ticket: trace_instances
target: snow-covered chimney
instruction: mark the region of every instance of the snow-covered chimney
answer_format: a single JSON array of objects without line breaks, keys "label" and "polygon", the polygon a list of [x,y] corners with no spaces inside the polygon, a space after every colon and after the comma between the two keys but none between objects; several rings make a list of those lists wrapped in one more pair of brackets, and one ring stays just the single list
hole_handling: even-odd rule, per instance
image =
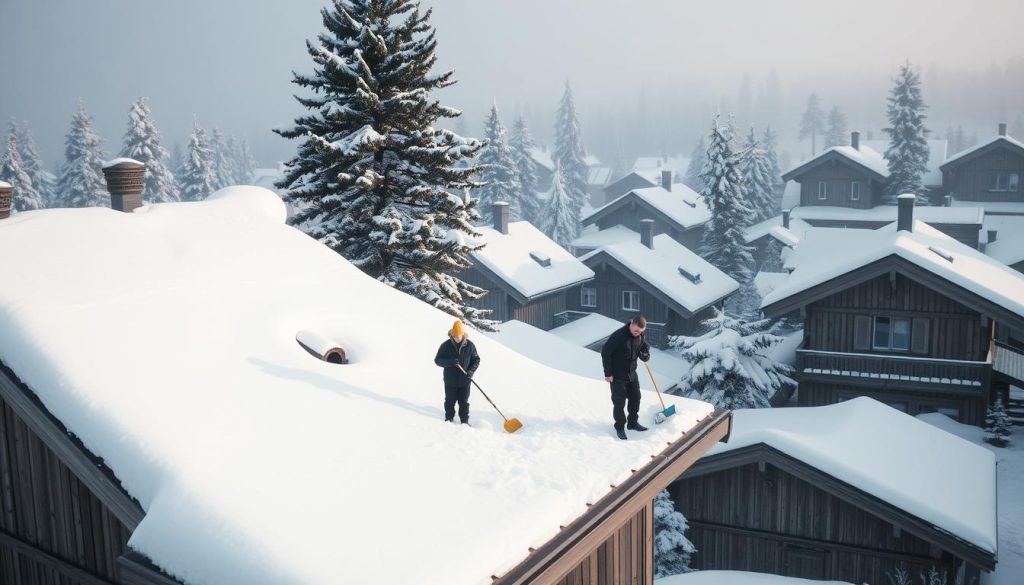
[{"label": "snow-covered chimney", "polygon": [[902,194],[897,197],[898,210],[897,225],[897,231],[913,232],[913,221],[914,207],[916,199],[916,195],[912,194]]},{"label": "snow-covered chimney", "polygon": [[0,180],[0,219],[7,219],[10,215],[12,204],[12,200],[13,186],[9,183]]},{"label": "snow-covered chimney", "polygon": [[792,212],[788,209],[782,211],[782,227],[788,229],[790,226],[790,214]]},{"label": "snow-covered chimney", "polygon": [[509,214],[509,203],[501,201],[493,202],[492,212],[493,226],[495,230],[502,234],[508,234]]},{"label": "snow-covered chimney", "polygon": [[640,228],[641,242],[646,248],[653,249],[654,226],[655,222],[653,219],[642,219],[640,222]]},{"label": "snow-covered chimney", "polygon": [[997,238],[997,230],[987,230],[987,244],[991,244],[996,242]]},{"label": "snow-covered chimney", "polygon": [[856,150],[859,150],[860,144],[860,133],[857,131],[852,131],[851,134],[851,147]]},{"label": "snow-covered chimney", "polygon": [[144,187],[145,173],[145,164],[129,158],[118,158],[105,163],[102,168],[111,197],[111,208],[128,213],[142,205],[141,195]]},{"label": "snow-covered chimney", "polygon": [[666,170],[661,170],[661,184],[664,189],[668,191],[672,191],[672,171]]},{"label": "snow-covered chimney", "polygon": [[998,126],[998,132],[999,136],[1006,136],[1007,134],[1007,124],[1005,123],[999,123]]}]

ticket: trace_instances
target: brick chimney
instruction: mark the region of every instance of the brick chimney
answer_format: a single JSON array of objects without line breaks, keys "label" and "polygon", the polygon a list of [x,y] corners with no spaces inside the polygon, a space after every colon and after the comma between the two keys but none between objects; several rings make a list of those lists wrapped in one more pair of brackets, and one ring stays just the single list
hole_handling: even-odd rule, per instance
[{"label": "brick chimney", "polygon": [[851,139],[850,144],[853,149],[859,150],[860,144],[860,133],[857,131],[853,131],[851,134]]},{"label": "brick chimney", "polygon": [[999,123],[998,126],[998,135],[1001,136],[1006,136],[1007,134],[1007,124],[1005,123]]},{"label": "brick chimney", "polygon": [[653,242],[655,221],[652,219],[642,219],[640,222],[640,227],[641,243],[646,247],[650,249],[654,249]]},{"label": "brick chimney", "polygon": [[672,171],[666,170],[661,170],[661,184],[664,189],[668,191],[672,191]]},{"label": "brick chimney", "polygon": [[138,161],[127,158],[118,158],[104,164],[102,168],[111,197],[111,207],[116,210],[128,213],[143,205],[141,195],[144,187],[145,171],[145,165]]},{"label": "brick chimney", "polygon": [[10,215],[12,204],[12,200],[13,186],[9,183],[0,180],[0,220],[7,219]]},{"label": "brick chimney", "polygon": [[790,217],[791,211],[788,209],[782,211],[782,227],[788,229],[790,226]]},{"label": "brick chimney", "polygon": [[913,232],[913,222],[914,208],[916,199],[916,195],[912,194],[902,194],[897,197],[898,210],[897,225],[897,231]]},{"label": "brick chimney", "polygon": [[501,201],[493,202],[492,213],[493,228],[501,234],[508,234],[509,214],[509,203]]}]

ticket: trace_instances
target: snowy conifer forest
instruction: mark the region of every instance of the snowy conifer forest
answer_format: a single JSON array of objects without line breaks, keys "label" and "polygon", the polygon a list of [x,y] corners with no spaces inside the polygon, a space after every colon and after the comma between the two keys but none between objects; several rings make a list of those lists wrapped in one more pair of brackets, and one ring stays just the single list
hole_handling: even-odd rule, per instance
[{"label": "snowy conifer forest", "polygon": [[599,0],[319,0],[227,2],[153,4],[9,2],[0,5],[0,112],[7,120],[0,149],[0,510],[0,584],[247,585],[370,583],[436,585],[1017,585],[1024,582],[1024,67],[1023,4],[871,0],[814,11],[799,0],[620,4]]}]

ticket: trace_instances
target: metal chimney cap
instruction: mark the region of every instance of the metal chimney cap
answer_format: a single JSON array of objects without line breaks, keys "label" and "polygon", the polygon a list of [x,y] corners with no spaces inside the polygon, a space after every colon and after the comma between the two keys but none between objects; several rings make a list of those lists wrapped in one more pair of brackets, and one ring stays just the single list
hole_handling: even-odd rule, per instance
[{"label": "metal chimney cap", "polygon": [[127,169],[136,168],[145,168],[145,164],[134,159],[124,157],[120,157],[103,163],[102,169],[115,168]]},{"label": "metal chimney cap", "polygon": [[916,200],[916,195],[912,193],[906,193],[897,196],[897,199],[912,199]]}]

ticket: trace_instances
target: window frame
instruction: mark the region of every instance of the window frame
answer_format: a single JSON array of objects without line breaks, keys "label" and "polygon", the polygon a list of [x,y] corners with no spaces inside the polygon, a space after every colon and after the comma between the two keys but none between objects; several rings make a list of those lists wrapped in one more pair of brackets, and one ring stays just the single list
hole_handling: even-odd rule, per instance
[{"label": "window frame", "polygon": [[828,199],[828,183],[825,181],[818,181],[818,199],[819,201]]},{"label": "window frame", "polygon": [[[640,312],[640,292],[633,290],[623,290],[621,297],[621,309],[625,311],[631,311]],[[627,298],[631,298],[635,299],[635,306],[627,306],[626,302]]]},{"label": "window frame", "polygon": [[860,185],[860,181],[851,181],[850,188],[850,201],[859,201],[861,193]]},{"label": "window frame", "polygon": [[[580,292],[581,294],[580,301],[581,307],[590,308],[597,308],[597,288],[595,287],[583,285]],[[588,304],[587,300],[589,295],[587,293],[592,293],[592,304]]]},{"label": "window frame", "polygon": [[[913,346],[912,340],[913,334],[913,320],[908,317],[901,317],[890,315],[876,315],[872,317],[871,338],[871,348],[875,351],[886,351],[904,353],[910,353]],[[898,320],[906,324],[906,347],[896,347],[894,343],[896,335],[896,324]],[[880,318],[888,321],[887,341],[887,345],[883,346],[878,344],[878,326]]]},{"label": "window frame", "polygon": [[997,192],[1018,192],[1020,188],[1020,173],[1007,171],[996,171],[992,174],[993,178],[988,191]]}]

